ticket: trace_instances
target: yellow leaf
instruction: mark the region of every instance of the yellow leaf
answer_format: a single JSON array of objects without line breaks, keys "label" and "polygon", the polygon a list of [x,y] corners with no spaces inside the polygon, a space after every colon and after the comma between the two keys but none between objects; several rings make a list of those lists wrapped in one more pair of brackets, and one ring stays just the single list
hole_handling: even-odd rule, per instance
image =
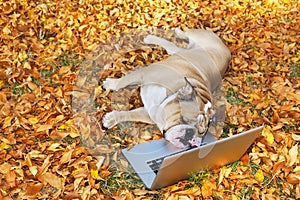
[{"label": "yellow leaf", "polygon": [[9,35],[11,32],[11,31],[8,27],[4,27],[2,30],[4,34],[5,34]]},{"label": "yellow leaf", "polygon": [[178,190],[182,188],[178,187],[180,186],[174,185],[172,187],[171,185],[170,192],[173,192]]},{"label": "yellow leaf", "polygon": [[297,160],[298,154],[298,144],[294,145],[289,151],[289,159],[290,157],[289,162],[289,166],[295,165],[294,164],[297,162],[298,158]]},{"label": "yellow leaf", "polygon": [[68,120],[64,123],[67,125],[73,125],[74,123],[75,122],[71,119],[69,120]]},{"label": "yellow leaf", "polygon": [[290,49],[294,48],[296,44],[295,42],[293,43],[292,43],[288,45]]},{"label": "yellow leaf", "polygon": [[295,63],[296,63],[300,60],[299,59],[298,57],[294,57],[290,59]]},{"label": "yellow leaf", "polygon": [[96,88],[95,86],[94,93],[94,101],[99,95],[100,93],[101,95],[102,91],[102,86],[97,86]]},{"label": "yellow leaf", "polygon": [[59,131],[65,131],[69,129],[69,127],[67,125],[63,124],[61,125],[56,129]]},{"label": "yellow leaf", "polygon": [[255,173],[255,177],[257,181],[262,182],[264,181],[264,175],[262,170],[260,169],[256,171],[258,172]]},{"label": "yellow leaf", "polygon": [[272,131],[270,126],[265,126],[262,132],[262,137],[263,135],[266,139],[268,143],[269,145],[270,143],[270,145],[274,143],[274,137],[271,131]]},{"label": "yellow leaf", "polygon": [[0,146],[1,149],[9,149],[10,147],[11,146],[5,143],[1,143]]},{"label": "yellow leaf", "polygon": [[98,172],[98,170],[96,169],[92,169],[90,170],[91,176],[93,179],[97,179],[99,175]]},{"label": "yellow leaf", "polygon": [[96,49],[98,45],[97,43],[93,43],[93,44],[87,47],[87,51],[88,50],[92,51]]},{"label": "yellow leaf", "polygon": [[233,194],[232,195],[232,200],[239,200],[239,197]]},{"label": "yellow leaf", "polygon": [[31,64],[30,66],[29,62],[25,62],[24,65],[24,69],[29,69],[30,71],[31,67]]},{"label": "yellow leaf", "polygon": [[257,95],[258,94],[252,93],[247,96],[251,98],[250,99],[246,101],[252,102],[253,100],[257,100],[261,98]]},{"label": "yellow leaf", "polygon": [[1,88],[5,85],[5,81],[1,80],[0,81],[0,88]]},{"label": "yellow leaf", "polygon": [[14,118],[11,116],[7,116],[4,120],[3,128],[5,128],[11,126],[11,120]]},{"label": "yellow leaf", "polygon": [[38,118],[36,117],[31,117],[33,118],[29,118],[28,121],[31,125],[36,124],[39,122]]}]

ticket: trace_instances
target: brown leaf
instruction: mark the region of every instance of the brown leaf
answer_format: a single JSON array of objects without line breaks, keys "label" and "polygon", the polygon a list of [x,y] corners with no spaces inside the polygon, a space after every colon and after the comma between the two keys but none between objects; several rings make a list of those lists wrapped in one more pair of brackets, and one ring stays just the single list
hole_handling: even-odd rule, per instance
[{"label": "brown leaf", "polygon": [[51,124],[42,124],[44,125],[40,125],[38,129],[37,128],[36,132],[40,132],[48,130],[52,128],[54,126]]},{"label": "brown leaf", "polygon": [[44,185],[41,183],[29,183],[27,186],[26,191],[26,195],[33,196],[33,195],[37,195],[43,187]]},{"label": "brown leaf", "polygon": [[9,188],[13,188],[17,186],[16,177],[16,175],[14,171],[11,170],[9,171],[5,174],[5,178],[6,184],[7,184]]},{"label": "brown leaf", "polygon": [[64,186],[62,179],[54,174],[49,172],[46,172],[46,173],[40,176],[39,179],[40,180],[42,181],[40,182],[44,182],[49,184],[54,187],[58,189],[63,190]]},{"label": "brown leaf", "polygon": [[289,174],[286,178],[288,183],[292,184],[296,184],[295,185],[300,183],[300,175],[298,174],[299,175],[295,174]]},{"label": "brown leaf", "polygon": [[72,154],[74,150],[75,149],[73,149],[69,150],[69,151],[64,153],[60,160],[60,164],[64,164],[65,163],[70,162],[71,158],[72,158]]}]

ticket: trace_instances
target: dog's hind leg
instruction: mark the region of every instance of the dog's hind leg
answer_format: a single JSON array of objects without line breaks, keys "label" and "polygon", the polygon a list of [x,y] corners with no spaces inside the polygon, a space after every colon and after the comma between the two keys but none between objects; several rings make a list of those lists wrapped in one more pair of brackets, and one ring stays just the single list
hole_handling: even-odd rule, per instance
[{"label": "dog's hind leg", "polygon": [[103,126],[110,129],[119,123],[129,121],[133,121],[142,122],[150,124],[152,124],[154,123],[150,118],[144,107],[141,107],[136,109],[128,111],[115,111],[115,110],[104,115],[103,120],[102,118]]},{"label": "dog's hind leg", "polygon": [[144,39],[144,43],[149,44],[159,45],[160,46],[164,48],[167,52],[167,53],[171,55],[179,52],[185,50],[183,49],[178,47],[173,43],[163,38],[155,36],[156,35],[147,35]]}]

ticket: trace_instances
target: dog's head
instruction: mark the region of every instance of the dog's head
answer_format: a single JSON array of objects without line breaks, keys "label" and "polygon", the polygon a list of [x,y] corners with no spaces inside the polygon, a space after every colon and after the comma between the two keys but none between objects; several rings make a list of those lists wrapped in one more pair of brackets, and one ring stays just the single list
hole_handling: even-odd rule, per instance
[{"label": "dog's head", "polygon": [[172,143],[174,145],[179,148],[184,148],[200,146],[202,139],[196,135],[197,131],[197,130],[195,127],[187,125],[177,125],[167,130],[164,134],[165,139]]},{"label": "dog's head", "polygon": [[177,147],[180,148],[185,148],[195,146],[199,146],[202,140],[201,138],[206,134],[208,127],[210,119],[213,115],[213,111],[211,103],[208,100],[205,104],[200,98],[196,96],[200,94],[196,92],[194,87],[185,77],[186,85],[179,90],[177,96],[177,101],[180,106],[178,107],[180,111],[176,113],[180,113],[180,119],[177,124],[174,125],[166,131],[165,131],[164,135],[165,139],[169,141]]}]

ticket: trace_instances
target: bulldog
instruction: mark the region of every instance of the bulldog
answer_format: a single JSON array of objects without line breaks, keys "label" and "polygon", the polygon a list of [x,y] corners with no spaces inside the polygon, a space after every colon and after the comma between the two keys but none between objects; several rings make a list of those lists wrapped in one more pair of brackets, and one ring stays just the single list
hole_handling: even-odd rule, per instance
[{"label": "bulldog", "polygon": [[165,60],[151,64],[145,67],[137,69],[118,79],[108,78],[103,82],[103,89],[117,91],[128,86],[135,85],[139,85],[141,98],[144,106],[130,111],[113,111],[105,114],[103,118],[103,127],[110,128],[121,122],[130,121],[137,121],[147,123],[156,124],[166,140],[170,142],[179,148],[186,148],[200,145],[203,137],[207,131],[209,123],[215,112],[213,106],[212,93],[221,82],[231,58],[231,53],[218,36],[211,31],[200,29],[190,29],[184,32],[179,29],[175,29],[175,33],[177,37],[188,40],[188,44],[187,48],[180,48],[173,43],[165,39],[153,35],[149,35],[144,38],[144,43],[148,44],[159,45],[165,49],[170,56]]}]

